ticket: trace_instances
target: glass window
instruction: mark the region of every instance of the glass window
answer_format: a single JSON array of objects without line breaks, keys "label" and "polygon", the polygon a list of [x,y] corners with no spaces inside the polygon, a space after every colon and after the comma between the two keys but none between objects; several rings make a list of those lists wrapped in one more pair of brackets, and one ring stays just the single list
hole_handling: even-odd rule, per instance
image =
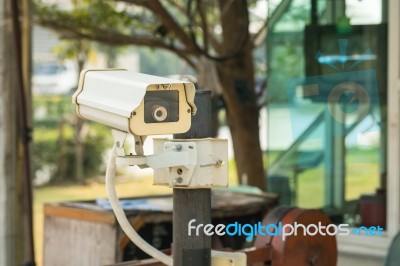
[{"label": "glass window", "polygon": [[356,225],[385,225],[386,212],[386,121],[387,83],[386,79],[387,59],[387,25],[382,23],[381,1],[370,0],[322,1],[293,0],[287,9],[279,14],[279,5],[287,1],[273,1],[273,7],[269,9],[269,18],[274,17],[273,24],[269,26],[267,45],[268,55],[268,183],[270,191],[280,194],[282,204],[310,208],[319,208],[324,210],[334,222]]}]

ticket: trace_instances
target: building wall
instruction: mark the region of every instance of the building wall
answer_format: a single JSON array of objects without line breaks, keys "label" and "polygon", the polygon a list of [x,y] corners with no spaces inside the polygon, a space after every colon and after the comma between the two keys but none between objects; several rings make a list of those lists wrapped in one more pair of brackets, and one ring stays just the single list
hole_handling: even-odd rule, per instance
[{"label": "building wall", "polygon": [[382,258],[355,255],[343,254],[339,254],[337,266],[382,266],[384,263],[384,259]]},{"label": "building wall", "polygon": [[36,60],[43,60],[54,59],[54,56],[52,52],[55,45],[57,45],[60,41],[57,35],[53,32],[45,28],[38,26],[34,26],[32,30],[32,49],[33,59]]}]

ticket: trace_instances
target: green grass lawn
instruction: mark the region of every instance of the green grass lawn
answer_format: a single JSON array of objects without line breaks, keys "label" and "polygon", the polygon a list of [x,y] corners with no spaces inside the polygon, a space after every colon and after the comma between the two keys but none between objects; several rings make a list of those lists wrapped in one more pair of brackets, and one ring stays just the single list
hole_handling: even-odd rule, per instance
[{"label": "green grass lawn", "polygon": [[[346,201],[358,199],[362,194],[369,193],[374,193],[379,184],[379,167],[377,163],[347,163],[346,167],[347,173],[345,184],[345,199]],[[322,167],[316,168],[299,175],[298,180],[298,206],[306,208],[319,208],[324,206],[324,172]]]},{"label": "green grass lawn", "polygon": [[[346,201],[358,199],[362,194],[375,192],[379,185],[379,155],[377,149],[348,149],[346,156],[346,167],[345,190],[345,199]],[[319,208],[324,206],[324,168],[320,165],[319,167],[306,170],[297,176],[298,181],[297,198],[297,205],[306,208]],[[279,155],[280,151],[274,151],[269,153],[270,161],[273,162]],[[292,184],[293,176],[289,176]]]}]

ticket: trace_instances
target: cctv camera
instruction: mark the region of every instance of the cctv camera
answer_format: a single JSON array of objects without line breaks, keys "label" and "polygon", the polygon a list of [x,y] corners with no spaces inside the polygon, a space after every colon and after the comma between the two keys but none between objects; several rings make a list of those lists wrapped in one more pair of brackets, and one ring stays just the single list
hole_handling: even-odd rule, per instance
[{"label": "cctv camera", "polygon": [[81,72],[78,87],[72,98],[78,114],[82,118],[92,120],[122,131],[131,133],[140,136],[163,134],[175,134],[187,132],[191,125],[191,116],[196,113],[196,107],[194,103],[195,88],[192,83],[122,70],[110,69],[112,70],[85,70]]}]

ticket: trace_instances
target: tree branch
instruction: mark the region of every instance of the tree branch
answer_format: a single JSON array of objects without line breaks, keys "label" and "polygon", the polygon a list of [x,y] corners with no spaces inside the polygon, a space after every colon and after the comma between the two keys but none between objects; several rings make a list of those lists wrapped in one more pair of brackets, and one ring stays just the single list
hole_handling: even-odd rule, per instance
[{"label": "tree branch", "polygon": [[[155,17],[159,18],[163,24],[168,30],[174,34],[176,38],[178,38],[181,43],[185,46],[187,51],[193,54],[198,54],[199,52],[189,36],[183,29],[174,19],[164,6],[157,0],[153,0],[149,1],[145,0],[113,0],[116,1],[123,2],[135,5],[144,7],[151,11]],[[180,5],[174,0],[168,0],[168,3],[180,10],[185,11],[184,7]],[[189,64],[192,66],[193,68],[193,64]]]},{"label": "tree branch", "polygon": [[149,1],[147,0],[114,0],[112,1],[119,2],[123,2],[131,4],[140,6],[144,6],[144,7],[148,5]]},{"label": "tree branch", "polygon": [[[220,44],[212,33],[210,33],[210,27],[207,20],[206,13],[204,9],[204,5],[202,0],[196,0],[197,8],[201,21],[201,26],[203,34],[203,48],[205,51],[209,51],[209,44],[215,50],[217,54],[222,54],[222,53],[221,42]],[[195,19],[194,17],[193,20]]]},{"label": "tree branch", "polygon": [[186,54],[180,50],[174,50],[173,52],[175,53],[184,60],[185,60],[192,69],[198,71],[198,67],[195,61],[191,59],[189,55]]},{"label": "tree branch", "polygon": [[204,5],[203,5],[201,0],[196,0],[198,11],[201,21],[201,26],[203,33],[203,42],[204,48],[207,52],[209,48],[208,46],[209,42],[208,37],[209,34],[207,21],[206,16],[204,10]]},{"label": "tree branch", "polygon": [[146,7],[154,13],[154,15],[160,19],[165,27],[170,31],[174,33],[175,37],[179,39],[182,44],[186,46],[186,50],[189,51],[194,54],[199,54],[199,52],[189,36],[183,29],[173,18],[171,15],[158,0],[150,0],[152,1],[148,1],[148,5]]},{"label": "tree branch", "polygon": [[171,45],[166,44],[162,39],[158,39],[150,36],[145,35],[135,36],[130,36],[118,33],[111,31],[97,30],[93,29],[92,32],[94,33],[83,33],[79,28],[68,26],[61,25],[56,22],[58,21],[46,21],[43,20],[39,21],[35,21],[35,23],[40,25],[51,29],[56,31],[62,38],[67,39],[86,39],[113,46],[133,45],[151,47],[164,49],[170,51],[174,53],[187,62],[193,69],[198,69],[195,63],[190,57],[190,53],[185,50],[179,49]]},{"label": "tree branch", "polygon": [[275,9],[273,13],[266,20],[262,27],[259,30],[259,31],[252,36],[251,41],[254,47],[261,45],[262,41],[266,37],[268,32],[268,28],[272,28],[279,20],[283,14],[287,11],[290,6],[292,2],[292,0],[284,0],[280,2],[280,3]]},{"label": "tree branch", "polygon": [[257,47],[263,43],[263,41],[267,35],[268,29],[268,20],[267,18],[261,27],[256,33],[252,35],[251,40],[250,40],[253,46],[256,47]]},{"label": "tree branch", "polygon": [[184,14],[186,13],[186,9],[184,5],[182,5],[175,0],[167,0],[167,1],[170,5],[175,7],[178,10]]}]

